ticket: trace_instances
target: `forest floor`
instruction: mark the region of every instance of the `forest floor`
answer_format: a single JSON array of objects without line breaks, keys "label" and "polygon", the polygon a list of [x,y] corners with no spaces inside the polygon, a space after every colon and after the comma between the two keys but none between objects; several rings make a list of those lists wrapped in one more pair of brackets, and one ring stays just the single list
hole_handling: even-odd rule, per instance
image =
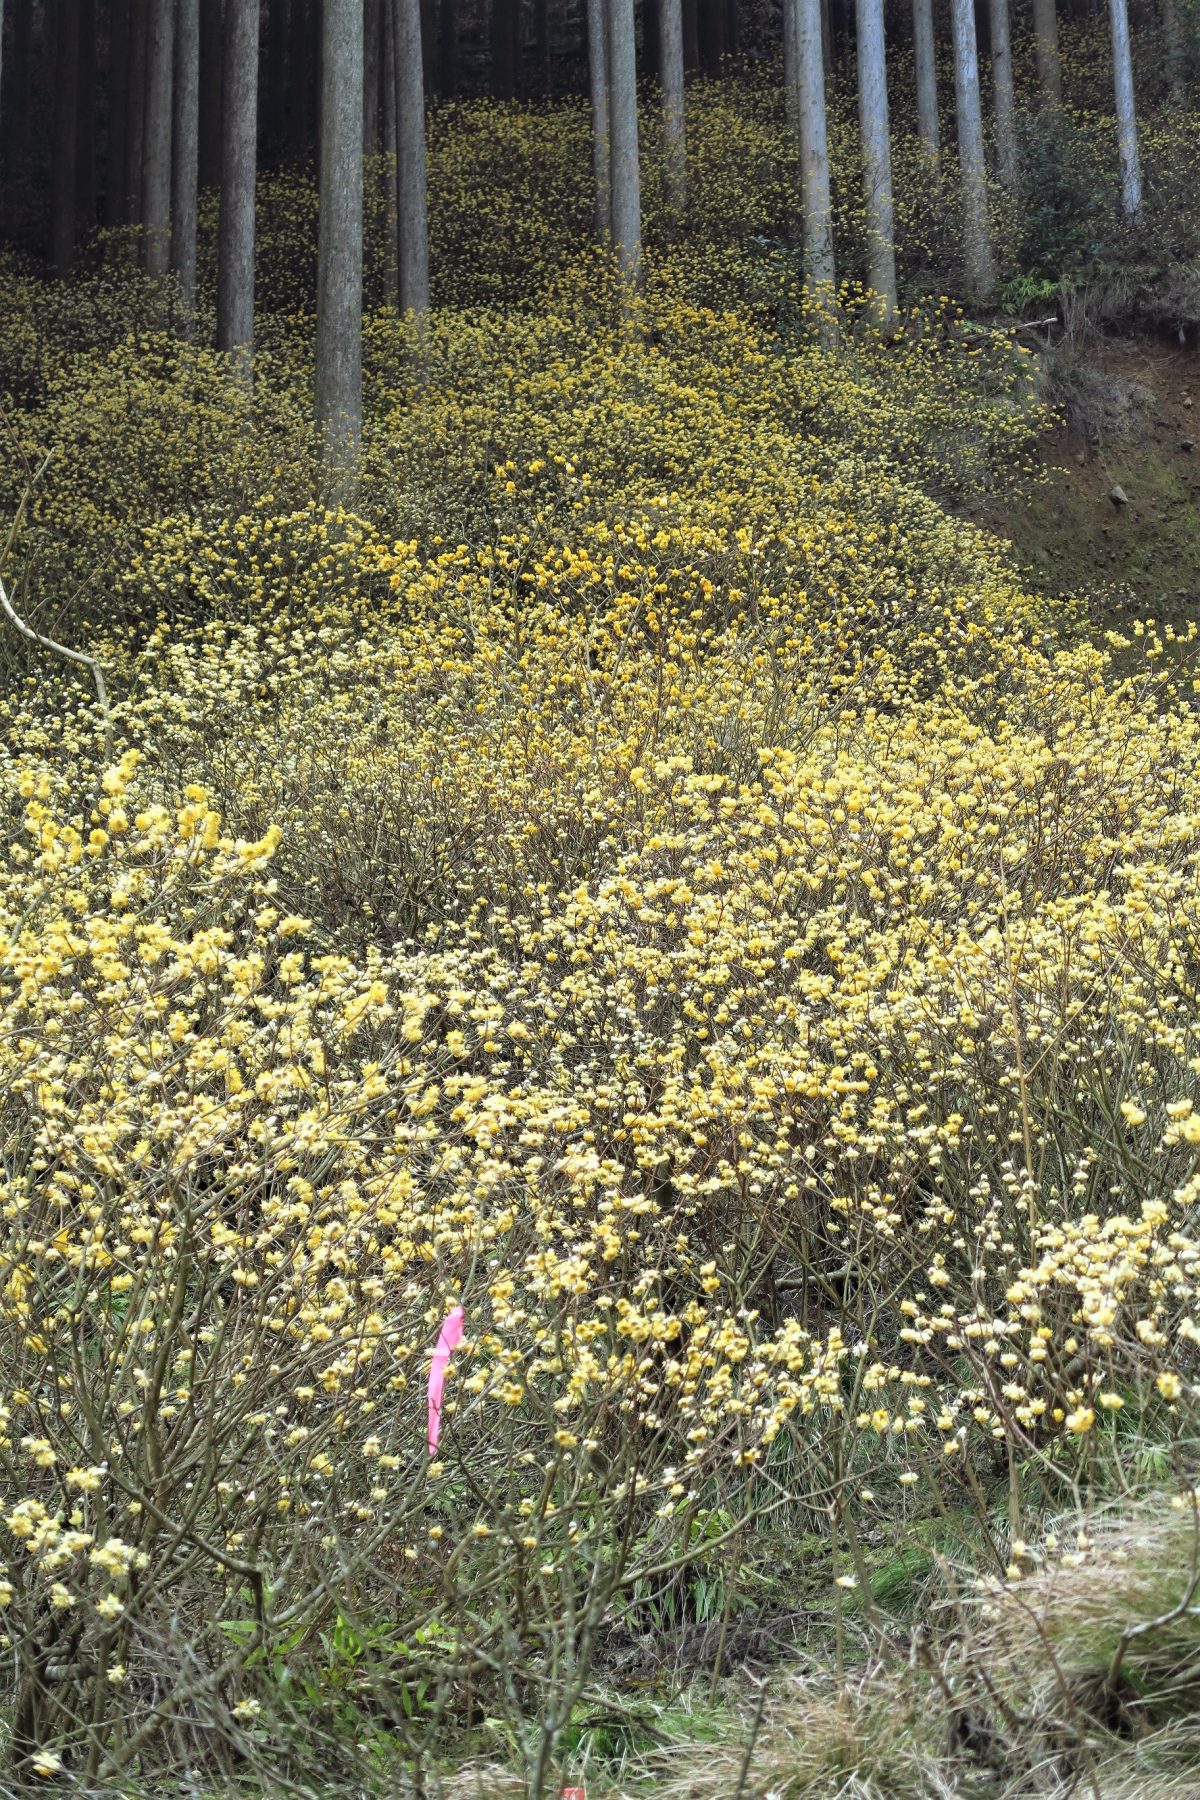
[{"label": "forest floor", "polygon": [[1061,413],[1061,424],[1044,439],[1040,452],[1042,481],[1031,490],[974,505],[977,520],[1009,540],[1038,590],[1087,596],[1096,626],[1120,629],[1132,619],[1151,617],[1178,627],[1195,618],[1200,594],[1200,347],[1145,337],[1096,337],[1080,350],[1050,349],[1045,359],[1048,384]]}]

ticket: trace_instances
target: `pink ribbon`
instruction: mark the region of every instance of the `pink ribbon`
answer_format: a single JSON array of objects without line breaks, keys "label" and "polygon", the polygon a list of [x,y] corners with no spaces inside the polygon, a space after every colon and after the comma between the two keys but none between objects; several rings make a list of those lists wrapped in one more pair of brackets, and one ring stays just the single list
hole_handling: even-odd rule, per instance
[{"label": "pink ribbon", "polygon": [[457,1306],[448,1315],[443,1323],[432,1357],[428,1381],[428,1448],[431,1456],[435,1453],[440,1433],[442,1396],[451,1355],[463,1340],[465,1328],[464,1312],[462,1306]]}]

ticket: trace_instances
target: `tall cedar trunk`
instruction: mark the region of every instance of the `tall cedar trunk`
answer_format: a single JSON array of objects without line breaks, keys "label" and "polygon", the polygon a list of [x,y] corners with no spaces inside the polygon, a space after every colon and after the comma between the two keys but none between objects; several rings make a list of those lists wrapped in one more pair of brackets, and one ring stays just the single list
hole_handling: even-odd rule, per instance
[{"label": "tall cedar trunk", "polygon": [[613,243],[627,293],[637,289],[641,280],[641,220],[637,101],[636,34],[634,0],[610,0],[606,9],[608,29],[607,49],[609,82],[610,181]]},{"label": "tall cedar trunk", "polygon": [[1178,0],[1162,0],[1162,24],[1170,99],[1178,107],[1187,103],[1187,86],[1185,75],[1184,47]]},{"label": "tall cedar trunk", "polygon": [[518,51],[518,0],[491,0],[491,40],[492,90],[496,97],[503,100],[513,99],[516,92]]},{"label": "tall cedar trunk", "polygon": [[421,48],[424,92],[428,94],[434,91],[436,84],[437,57],[436,52],[437,16],[437,0],[420,0],[421,38]]},{"label": "tall cedar trunk", "polygon": [[820,0],[784,0],[793,7],[797,70],[797,93],[804,234],[804,259],[806,276],[818,306],[832,319],[835,277],[821,10]]},{"label": "tall cedar trunk", "polygon": [[388,299],[399,306],[399,244],[397,144],[397,89],[395,51],[396,36],[394,20],[395,0],[382,0],[382,35],[380,65],[380,105],[384,161],[385,263]]},{"label": "tall cedar trunk", "polygon": [[399,241],[399,310],[416,315],[421,330],[430,306],[430,284],[427,211],[424,85],[420,0],[395,0],[395,53],[397,160],[397,202]]},{"label": "tall cedar trunk", "polygon": [[1114,85],[1121,173],[1122,209],[1130,219],[1139,215],[1142,203],[1142,178],[1137,128],[1127,0],[1110,0]]},{"label": "tall cedar trunk", "polygon": [[587,21],[589,84],[591,105],[594,206],[593,213],[595,234],[602,242],[609,242],[612,230],[610,123],[607,35],[605,17],[605,0],[587,0]]},{"label": "tall cedar trunk", "polygon": [[1008,0],[990,0],[989,14],[993,76],[995,131],[1000,177],[1006,188],[1015,189],[1019,181],[1019,163],[1009,9]]},{"label": "tall cedar trunk", "polygon": [[170,226],[174,37],[174,0],[150,0],[148,24],[148,52],[144,166],[144,261],[148,275],[162,278],[168,271],[170,259]]},{"label": "tall cedar trunk", "polygon": [[988,227],[986,177],[975,22],[974,0],[951,0],[951,17],[955,72],[957,131],[964,218],[964,254],[966,286],[971,297],[978,302],[986,299],[994,284],[995,272]]},{"label": "tall cedar trunk", "polygon": [[125,198],[126,138],[128,105],[130,0],[113,0],[110,23],[108,70],[108,95],[105,176],[105,224],[111,228],[119,226],[124,220]]},{"label": "tall cedar trunk", "polygon": [[78,231],[83,235],[89,234],[96,222],[96,117],[97,33],[96,0],[79,0],[80,63],[79,68],[76,143],[76,206]]},{"label": "tall cedar trunk", "polygon": [[278,157],[285,152],[287,143],[287,49],[290,32],[290,0],[269,0],[268,19],[268,49],[266,73],[266,113],[263,136],[272,156]]},{"label": "tall cedar trunk", "polygon": [[246,376],[249,372],[254,330],[255,190],[256,169],[259,26],[259,0],[226,0],[224,27],[222,165],[218,257],[217,345],[220,350],[237,354]]},{"label": "tall cedar trunk", "polygon": [[290,98],[289,119],[289,148],[294,155],[305,155],[312,149],[316,134],[316,32],[314,10],[315,0],[293,0],[291,26]]},{"label": "tall cedar trunk", "polygon": [[318,291],[316,345],[316,413],[324,467],[330,480],[329,496],[347,503],[351,497],[362,426],[363,148],[364,16],[362,0],[323,0],[322,121],[319,190]]},{"label": "tall cedar trunk", "polygon": [[702,64],[706,72],[714,75],[719,73],[728,49],[726,35],[727,17],[724,0],[698,0],[698,16]]},{"label": "tall cedar trunk", "polygon": [[200,109],[199,180],[203,187],[215,187],[221,181],[222,158],[222,111],[224,42],[223,0],[202,0],[200,19]]},{"label": "tall cedar trunk", "polygon": [[458,84],[458,11],[457,0],[440,0],[438,39],[439,63],[439,90],[445,98],[454,98]]},{"label": "tall cedar trunk", "polygon": [[375,154],[379,140],[379,92],[380,0],[365,0],[363,27],[363,61],[362,84],[363,95],[362,130],[364,154],[369,157]]},{"label": "tall cedar trunk", "polygon": [[660,0],[642,0],[642,51],[640,67],[643,80],[661,80],[661,37],[662,29]]},{"label": "tall cedar trunk", "polygon": [[683,0],[683,26],[685,69],[688,73],[695,73],[701,68],[698,0]]},{"label": "tall cedar trunk", "polygon": [[128,224],[141,224],[143,217],[143,185],[147,71],[148,0],[132,0],[130,16],[130,32],[128,69],[125,189],[124,221]]},{"label": "tall cedar trunk", "polygon": [[184,332],[189,335],[195,303],[197,253],[197,209],[200,102],[200,13],[202,0],[177,0],[172,145],[171,268],[179,283]]},{"label": "tall cedar trunk", "polygon": [[1056,0],[1033,0],[1033,11],[1036,63],[1039,89],[1044,102],[1056,107],[1061,103],[1061,67],[1058,42]]},{"label": "tall cedar trunk", "polygon": [[683,217],[687,205],[685,91],[681,0],[659,0],[659,65],[661,77],[663,109],[665,200],[669,217],[677,224]]},{"label": "tall cedar trunk", "polygon": [[936,49],[932,0],[913,0],[913,37],[916,83],[918,138],[931,158],[937,160],[940,149],[940,136],[936,68]]},{"label": "tall cedar trunk", "polygon": [[548,0],[534,0],[534,84],[543,95],[548,96],[552,93],[552,81],[550,61],[550,34]]},{"label": "tall cedar trunk", "polygon": [[[10,172],[16,167],[24,171],[28,163],[30,102],[34,76],[33,5],[22,4],[16,5],[13,20],[13,35],[4,134],[7,166]],[[120,186],[123,190],[123,174]]]},{"label": "tall cedar trunk", "polygon": [[77,220],[77,143],[79,67],[80,63],[79,15],[75,0],[57,0],[57,64],[55,72],[55,132],[50,241],[51,261],[57,273],[64,275],[69,271],[75,251]]},{"label": "tall cedar trunk", "polygon": [[868,284],[879,298],[881,317],[886,323],[896,307],[896,281],[883,0],[857,0],[858,94],[867,234]]}]

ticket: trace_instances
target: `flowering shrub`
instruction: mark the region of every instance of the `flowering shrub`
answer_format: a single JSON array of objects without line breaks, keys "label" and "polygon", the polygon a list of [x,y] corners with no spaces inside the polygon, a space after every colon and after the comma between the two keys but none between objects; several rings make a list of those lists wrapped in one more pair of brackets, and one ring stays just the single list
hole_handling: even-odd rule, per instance
[{"label": "flowering shrub", "polygon": [[[661,1622],[716,1625],[708,1660],[727,1666],[734,1609],[813,1606],[843,1654],[847,1632],[886,1634],[884,1568],[898,1546],[1018,1572],[1044,1512],[1131,1485],[1141,1462],[1183,1474],[1194,1453],[1200,1290],[1196,981],[1200,747],[1184,642],[1141,629],[1094,643],[1076,606],[1030,594],[1003,549],[949,510],[955,496],[1023,475],[1043,415],[1024,356],[934,295],[881,342],[848,292],[837,354],[811,329],[783,228],[770,96],[701,93],[696,109],[697,217],[685,242],[656,246],[637,328],[620,325],[606,270],[586,248],[581,124],[474,109],[435,122],[432,166],[448,304],[432,318],[423,368],[386,305],[367,318],[368,421],[357,512],[330,514],[312,498],[304,182],[288,173],[264,184],[262,360],[249,397],[215,356],[119,318],[125,285],[95,273],[54,291],[15,271],[38,325],[2,341],[20,383],[4,492],[15,503],[32,452],[56,448],[3,577],[35,618],[64,616],[110,676],[110,720],[68,670],[9,645],[0,774],[0,1588],[13,1772],[119,1786],[278,1769],[378,1775],[498,1741],[540,1793],[612,1642]],[[476,194],[504,166],[492,129],[518,156],[505,202],[526,227],[524,255],[475,257]],[[424,1380],[443,1319],[465,1313],[430,1457]]]}]

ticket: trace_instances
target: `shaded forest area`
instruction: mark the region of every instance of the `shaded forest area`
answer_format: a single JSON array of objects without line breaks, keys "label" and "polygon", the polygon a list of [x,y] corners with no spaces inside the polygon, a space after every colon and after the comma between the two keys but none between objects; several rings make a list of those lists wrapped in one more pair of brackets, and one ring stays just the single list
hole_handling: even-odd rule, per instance
[{"label": "shaded forest area", "polygon": [[1191,1],[749,0],[2,0],[0,132],[0,1788],[18,1794],[641,1800],[1188,1800],[1200,1784],[1200,716],[1196,708],[1194,346],[1200,315],[1200,41]]}]

